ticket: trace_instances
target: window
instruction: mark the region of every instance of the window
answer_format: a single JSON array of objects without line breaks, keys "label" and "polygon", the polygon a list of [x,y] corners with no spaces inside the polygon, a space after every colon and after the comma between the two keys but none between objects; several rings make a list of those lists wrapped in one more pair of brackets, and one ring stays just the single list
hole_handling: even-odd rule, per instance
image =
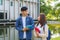
[{"label": "window", "polygon": [[[0,12],[0,19],[4,19],[4,13],[2,12]],[[7,13],[5,13],[5,19],[7,19]]]},{"label": "window", "polygon": [[0,13],[0,19],[4,19],[4,14],[2,13]]},{"label": "window", "polygon": [[30,2],[28,2],[28,9],[30,13]]},{"label": "window", "polygon": [[7,13],[5,13],[5,19],[7,19]]},{"label": "window", "polygon": [[3,3],[3,0],[0,0],[0,5],[4,4]]},{"label": "window", "polygon": [[20,1],[20,3],[20,8],[22,5]]},{"label": "window", "polygon": [[20,3],[19,4],[21,8],[23,4],[23,2],[24,1],[20,0]]},{"label": "window", "polygon": [[13,6],[13,2],[12,1],[10,5]]}]

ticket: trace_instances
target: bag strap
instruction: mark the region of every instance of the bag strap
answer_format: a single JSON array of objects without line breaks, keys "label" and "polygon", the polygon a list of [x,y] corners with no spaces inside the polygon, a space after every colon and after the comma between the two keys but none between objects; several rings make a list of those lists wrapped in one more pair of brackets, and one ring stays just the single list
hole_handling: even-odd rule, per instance
[{"label": "bag strap", "polygon": [[[43,30],[45,33],[45,25],[44,23]],[[39,25],[37,24],[34,26],[37,27]]]},{"label": "bag strap", "polygon": [[44,24],[43,28],[44,34],[45,32],[45,26]]}]

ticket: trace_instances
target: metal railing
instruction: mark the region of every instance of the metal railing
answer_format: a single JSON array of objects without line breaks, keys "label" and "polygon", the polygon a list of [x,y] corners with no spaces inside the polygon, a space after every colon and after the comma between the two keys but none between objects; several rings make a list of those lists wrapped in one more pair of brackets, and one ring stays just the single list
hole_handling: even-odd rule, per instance
[{"label": "metal railing", "polygon": [[15,28],[15,20],[11,21],[7,20],[1,20],[0,23],[0,40],[18,40],[19,39],[18,34],[18,32]]},{"label": "metal railing", "polygon": [[[18,32],[15,28],[15,22],[17,21],[13,20],[0,20],[0,40],[18,40],[19,39],[18,34]],[[36,19],[35,21],[37,21]],[[32,38],[32,40],[33,40],[33,39]]]},{"label": "metal railing", "polygon": [[[3,29],[1,25],[0,30],[1,33],[0,33],[0,40],[19,40],[19,37],[18,37],[18,31],[15,29],[15,27],[9,26],[7,28],[5,25]],[[32,40],[33,40],[33,37],[32,37]],[[2,30],[3,30],[3,31]],[[2,32],[1,31],[2,31]]]},{"label": "metal railing", "polygon": [[[15,28],[16,27],[8,26],[9,27],[4,26],[3,29],[1,25],[0,30],[0,40],[16,40],[16,33],[17,35]],[[17,40],[18,40],[18,34],[17,36]]]},{"label": "metal railing", "polygon": [[[18,35],[18,31],[15,29],[15,20],[10,21],[8,20],[1,20],[0,23],[0,40],[18,40],[19,39]],[[48,25],[49,24],[53,22],[51,21],[52,22],[48,21]],[[34,40],[34,37],[32,37],[32,40]],[[37,22],[37,20],[34,21]],[[57,20],[57,22],[58,22],[58,21]]]}]

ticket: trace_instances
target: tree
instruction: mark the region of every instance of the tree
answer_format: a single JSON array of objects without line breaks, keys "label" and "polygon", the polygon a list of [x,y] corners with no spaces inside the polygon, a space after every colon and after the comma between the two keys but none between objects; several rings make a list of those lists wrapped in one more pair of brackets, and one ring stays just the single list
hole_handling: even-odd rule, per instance
[{"label": "tree", "polygon": [[60,18],[59,19],[60,15],[60,3],[59,3],[57,4],[56,5],[54,9],[55,9],[55,15],[57,18],[58,21]]},{"label": "tree", "polygon": [[[56,1],[58,0],[49,0],[47,1],[49,5],[47,7],[46,2],[43,1],[45,0],[40,0],[40,12],[46,13],[45,14],[47,17],[47,19],[52,20],[59,20],[60,18],[60,3],[56,4],[54,8],[50,5],[51,1],[57,2]],[[51,18],[50,19],[50,17],[51,17]]]}]

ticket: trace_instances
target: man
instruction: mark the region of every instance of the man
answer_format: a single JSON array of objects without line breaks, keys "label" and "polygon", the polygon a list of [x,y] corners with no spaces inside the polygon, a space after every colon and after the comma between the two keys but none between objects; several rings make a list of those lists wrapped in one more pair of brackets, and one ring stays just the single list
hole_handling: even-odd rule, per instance
[{"label": "man", "polygon": [[[33,20],[28,14],[28,8],[27,7],[23,7],[21,8],[21,12],[22,14],[20,16],[16,21],[16,28],[19,32],[19,40],[31,40],[32,36],[32,31],[34,28],[34,24]],[[27,26],[32,26],[29,28],[27,28]]]}]

